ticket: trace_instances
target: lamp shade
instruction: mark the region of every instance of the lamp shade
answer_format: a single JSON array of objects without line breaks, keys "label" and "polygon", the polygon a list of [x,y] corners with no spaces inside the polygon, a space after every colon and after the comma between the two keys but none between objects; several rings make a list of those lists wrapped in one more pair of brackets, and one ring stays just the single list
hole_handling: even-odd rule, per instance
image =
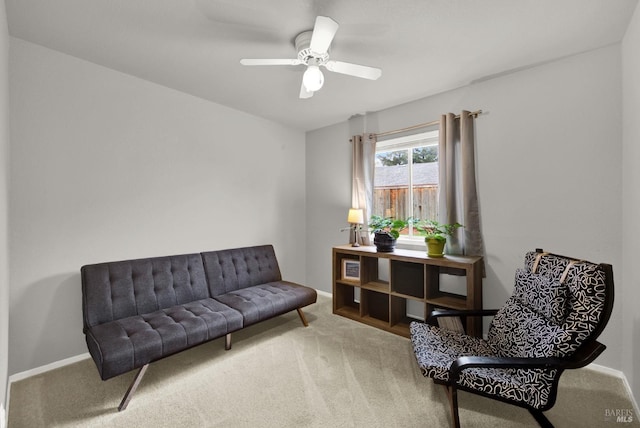
[{"label": "lamp shade", "polygon": [[353,224],[362,224],[364,223],[363,210],[361,209],[352,209],[354,208],[350,209],[349,210],[347,222]]}]

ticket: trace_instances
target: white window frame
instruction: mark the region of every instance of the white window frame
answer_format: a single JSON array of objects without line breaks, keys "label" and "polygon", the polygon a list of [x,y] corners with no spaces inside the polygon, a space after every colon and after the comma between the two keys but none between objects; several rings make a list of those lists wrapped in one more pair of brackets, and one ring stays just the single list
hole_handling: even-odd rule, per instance
[{"label": "white window frame", "polygon": [[[411,150],[415,148],[427,146],[437,146],[439,141],[439,130],[434,130],[408,135],[376,142],[376,154],[390,151]],[[407,199],[408,206],[406,212],[413,213],[413,168],[412,153],[409,152],[408,162],[409,186],[408,198]],[[408,235],[401,235],[398,239],[398,244],[413,244],[424,243],[424,237],[417,235],[413,235],[413,230],[411,229]]]}]

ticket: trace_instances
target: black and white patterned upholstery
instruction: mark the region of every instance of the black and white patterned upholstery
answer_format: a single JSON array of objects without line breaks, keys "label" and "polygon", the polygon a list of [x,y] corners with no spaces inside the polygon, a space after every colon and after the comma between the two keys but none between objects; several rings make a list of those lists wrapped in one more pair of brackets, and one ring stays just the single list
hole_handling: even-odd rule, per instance
[{"label": "black and white patterned upholstery", "polygon": [[[600,333],[610,314],[613,295],[607,295],[607,277],[600,265],[545,253],[531,252],[526,254],[524,268],[516,270],[514,290],[512,295],[492,319],[486,340],[447,330],[425,323],[413,322],[410,327],[412,344],[418,365],[424,376],[433,378],[437,382],[451,385],[450,368],[459,357],[470,356],[505,358],[553,358],[560,359],[571,357],[586,340],[593,340]],[[455,387],[510,402],[535,410],[545,410],[554,405],[558,381],[562,368],[517,368],[470,367],[461,371],[455,382]]]}]

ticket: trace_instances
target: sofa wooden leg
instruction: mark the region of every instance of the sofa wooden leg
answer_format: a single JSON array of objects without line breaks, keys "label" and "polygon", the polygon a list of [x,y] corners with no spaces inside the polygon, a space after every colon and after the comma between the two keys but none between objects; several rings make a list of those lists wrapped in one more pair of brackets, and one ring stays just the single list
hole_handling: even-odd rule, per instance
[{"label": "sofa wooden leg", "polygon": [[225,337],[225,350],[230,350],[232,346],[231,339],[231,333],[227,333]]},{"label": "sofa wooden leg", "polygon": [[118,408],[118,412],[119,411],[125,410],[143,377],[149,365],[150,364],[145,364],[138,372],[129,387]]},{"label": "sofa wooden leg", "polygon": [[297,308],[297,311],[300,318],[304,326],[307,327],[308,325],[308,323],[304,314],[300,308]]}]

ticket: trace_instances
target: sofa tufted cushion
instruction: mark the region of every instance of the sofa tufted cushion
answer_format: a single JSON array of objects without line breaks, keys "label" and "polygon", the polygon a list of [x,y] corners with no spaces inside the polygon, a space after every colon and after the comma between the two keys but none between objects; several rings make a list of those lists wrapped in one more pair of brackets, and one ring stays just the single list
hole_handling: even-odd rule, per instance
[{"label": "sofa tufted cushion", "polygon": [[230,332],[240,329],[244,324],[240,313],[211,298],[207,298],[141,315],[137,315],[94,326],[86,331],[86,342],[103,380],[113,377],[169,355],[222,336]]},{"label": "sofa tufted cushion", "polygon": [[313,289],[290,282],[281,280],[281,275],[273,246],[269,245],[259,246],[201,253],[212,297],[237,310],[243,314],[245,326],[306,306],[315,302],[318,294]]},{"label": "sofa tufted cushion", "polygon": [[292,309],[304,307],[315,302],[317,298],[316,290],[293,283],[285,281],[277,281],[232,291],[222,295],[216,296],[216,299],[242,313],[245,326],[291,311]]},{"label": "sofa tufted cushion", "polygon": [[83,312],[85,328],[111,321],[136,315],[149,313],[184,303],[209,297],[204,268],[200,254],[181,255],[103,263],[83,266],[81,270],[83,298]]},{"label": "sofa tufted cushion", "polygon": [[207,252],[201,253],[212,297],[254,286],[282,280],[274,249],[271,245],[258,246]]}]

